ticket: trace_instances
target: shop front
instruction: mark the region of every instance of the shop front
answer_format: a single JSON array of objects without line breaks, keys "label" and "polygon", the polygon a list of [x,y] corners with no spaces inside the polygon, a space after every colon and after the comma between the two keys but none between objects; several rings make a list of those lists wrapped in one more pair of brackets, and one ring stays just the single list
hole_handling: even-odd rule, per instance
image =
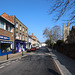
[{"label": "shop front", "polygon": [[8,54],[7,53],[7,51],[9,55],[10,54],[12,53],[13,42],[9,41],[0,41],[0,56]]},{"label": "shop front", "polygon": [[15,48],[16,52],[21,52],[22,50],[25,51],[26,49],[26,42],[24,41],[19,40],[15,40]]},{"label": "shop front", "polygon": [[26,49],[29,50],[31,49],[31,44],[32,43],[28,42],[26,44]]}]

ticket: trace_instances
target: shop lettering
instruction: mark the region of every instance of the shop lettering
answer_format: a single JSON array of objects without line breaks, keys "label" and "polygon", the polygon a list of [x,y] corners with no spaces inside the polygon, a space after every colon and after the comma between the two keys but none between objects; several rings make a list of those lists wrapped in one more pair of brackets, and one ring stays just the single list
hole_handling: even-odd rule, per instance
[{"label": "shop lettering", "polygon": [[9,37],[4,36],[0,35],[0,39],[9,40]]}]

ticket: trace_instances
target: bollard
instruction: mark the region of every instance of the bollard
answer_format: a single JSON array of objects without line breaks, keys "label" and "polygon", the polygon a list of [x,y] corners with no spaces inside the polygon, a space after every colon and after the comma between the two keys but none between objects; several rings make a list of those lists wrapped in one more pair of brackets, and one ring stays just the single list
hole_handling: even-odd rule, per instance
[{"label": "bollard", "polygon": [[8,59],[8,50],[7,52],[7,61]]},{"label": "bollard", "polygon": [[23,55],[23,49],[22,51],[22,57]]}]

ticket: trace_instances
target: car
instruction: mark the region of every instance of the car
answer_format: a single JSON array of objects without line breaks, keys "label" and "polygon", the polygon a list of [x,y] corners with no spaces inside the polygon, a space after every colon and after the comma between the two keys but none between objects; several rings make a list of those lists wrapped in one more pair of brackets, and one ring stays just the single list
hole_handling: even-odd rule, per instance
[{"label": "car", "polygon": [[36,46],[36,49],[39,49],[39,46]]},{"label": "car", "polygon": [[31,51],[36,51],[36,47],[31,47]]}]

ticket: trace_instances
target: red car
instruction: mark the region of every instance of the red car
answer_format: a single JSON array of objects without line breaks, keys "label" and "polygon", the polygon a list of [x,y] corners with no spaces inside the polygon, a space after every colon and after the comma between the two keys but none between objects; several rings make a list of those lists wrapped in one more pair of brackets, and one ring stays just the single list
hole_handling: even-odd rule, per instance
[{"label": "red car", "polygon": [[36,49],[36,47],[32,47],[31,50],[31,51],[35,51]]}]

